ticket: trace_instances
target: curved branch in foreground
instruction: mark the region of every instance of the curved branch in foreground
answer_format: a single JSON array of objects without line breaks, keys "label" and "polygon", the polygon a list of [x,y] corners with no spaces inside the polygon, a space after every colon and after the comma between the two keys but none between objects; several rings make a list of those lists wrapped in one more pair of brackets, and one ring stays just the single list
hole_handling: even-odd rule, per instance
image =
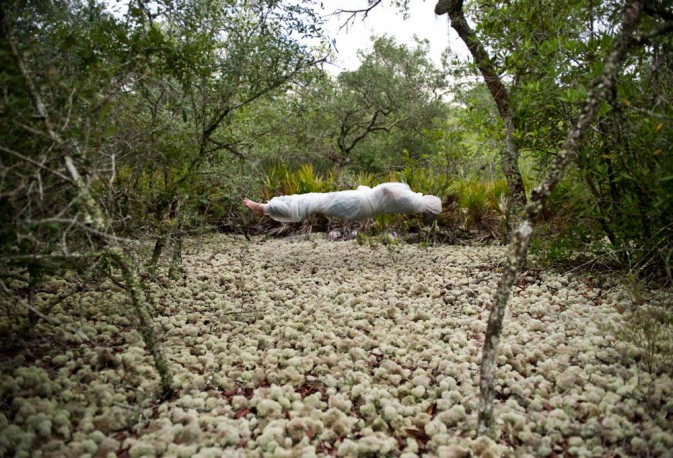
[{"label": "curved branch in foreground", "polygon": [[562,178],[567,167],[576,157],[585,133],[598,112],[599,106],[615,88],[617,77],[631,47],[638,44],[638,39],[633,35],[644,7],[645,0],[637,0],[625,8],[625,16],[620,33],[617,37],[605,62],[602,74],[595,83],[578,117],[569,131],[563,147],[556,156],[545,178],[539,186],[532,191],[530,200],[526,208],[524,219],[514,234],[502,276],[497,289],[488,322],[482,355],[480,374],[480,395],[478,429],[478,435],[494,436],[493,402],[495,395],[494,379],[496,372],[496,356],[506,307],[520,263],[526,252],[533,233],[533,227],[539,219],[545,201]]}]

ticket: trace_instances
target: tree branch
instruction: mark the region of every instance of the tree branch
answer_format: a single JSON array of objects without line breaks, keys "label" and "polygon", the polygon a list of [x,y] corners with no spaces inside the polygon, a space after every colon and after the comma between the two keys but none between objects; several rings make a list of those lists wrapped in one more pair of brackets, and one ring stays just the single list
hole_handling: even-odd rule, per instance
[{"label": "tree branch", "polygon": [[51,173],[65,181],[72,183],[74,182],[68,177],[55,170],[52,169],[32,159],[1,145],[0,146],[0,150],[19,158],[19,159]]},{"label": "tree branch", "polygon": [[214,152],[220,149],[225,149],[238,157],[242,160],[246,160],[246,156],[235,148],[234,144],[221,142],[212,138],[209,138],[209,141],[217,146],[219,148],[213,148],[207,151],[210,152]]},{"label": "tree branch", "polygon": [[332,15],[339,17],[344,14],[348,15],[345,22],[339,27],[339,30],[350,27],[354,23],[356,18],[358,14],[361,14],[363,20],[367,18],[370,12],[382,2],[382,0],[376,0],[368,2],[368,7],[360,9],[347,10],[343,9],[336,10]]},{"label": "tree branch", "polygon": [[357,144],[361,141],[371,132],[384,130],[385,131],[389,131],[390,128],[385,126],[375,126],[378,117],[380,114],[387,115],[384,111],[380,110],[376,110],[373,114],[370,120],[364,130],[351,141],[349,146],[346,148],[344,144],[345,140],[345,136],[349,131],[344,131],[344,125],[342,125],[342,135],[343,141],[338,141],[341,151],[347,155],[348,155]]},{"label": "tree branch", "polygon": [[[131,294],[133,307],[139,319],[139,330],[148,349],[154,358],[156,367],[160,375],[163,394],[168,395],[173,392],[172,377],[169,367],[158,344],[154,328],[145,309],[146,304],[141,293],[142,289],[136,272],[131,260],[120,247],[109,243],[111,235],[106,233],[107,227],[107,220],[99,204],[92,195],[88,186],[83,177],[79,173],[71,156],[72,152],[81,155],[76,144],[72,142],[64,142],[55,130],[50,120],[46,106],[43,102],[40,94],[23,62],[6,17],[4,9],[0,2],[0,26],[5,37],[10,46],[10,53],[17,69],[21,75],[25,86],[51,140],[63,150],[63,158],[66,167],[79,193],[77,200],[77,205],[84,215],[86,227],[85,235],[94,234],[92,242],[98,246],[102,252],[122,269],[127,287]],[[23,304],[39,316],[40,312],[29,304]],[[45,320],[58,323],[58,320],[42,315]]]}]

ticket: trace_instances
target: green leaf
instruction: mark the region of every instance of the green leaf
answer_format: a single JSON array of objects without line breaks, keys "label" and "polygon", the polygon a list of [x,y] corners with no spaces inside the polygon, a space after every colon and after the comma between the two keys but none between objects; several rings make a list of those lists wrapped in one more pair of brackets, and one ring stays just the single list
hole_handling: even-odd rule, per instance
[{"label": "green leaf", "polygon": [[117,132],[118,130],[116,127],[110,126],[106,128],[105,128],[101,134],[102,139],[103,138],[106,138],[114,136]]}]

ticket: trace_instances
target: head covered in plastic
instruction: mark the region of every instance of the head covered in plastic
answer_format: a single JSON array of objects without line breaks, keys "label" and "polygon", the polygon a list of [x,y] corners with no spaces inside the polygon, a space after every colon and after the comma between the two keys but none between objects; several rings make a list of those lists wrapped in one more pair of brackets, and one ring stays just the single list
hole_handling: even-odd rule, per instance
[{"label": "head covered in plastic", "polygon": [[442,207],[441,199],[439,197],[431,195],[424,195],[422,198],[425,207],[423,212],[423,216],[424,224],[429,224],[433,222],[438,216],[441,213]]}]

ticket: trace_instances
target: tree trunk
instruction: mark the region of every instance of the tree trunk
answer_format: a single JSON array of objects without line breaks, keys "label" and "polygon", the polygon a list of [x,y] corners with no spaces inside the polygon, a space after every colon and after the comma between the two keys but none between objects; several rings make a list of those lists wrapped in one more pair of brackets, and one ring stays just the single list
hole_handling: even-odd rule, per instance
[{"label": "tree trunk", "polygon": [[174,280],[178,279],[182,270],[182,255],[183,237],[182,233],[179,229],[174,238],[173,243],[173,253],[171,263],[169,269],[169,278]]},{"label": "tree trunk", "polygon": [[496,105],[505,128],[505,144],[501,154],[501,167],[508,183],[508,190],[512,204],[508,210],[509,214],[514,216],[511,221],[518,222],[517,213],[526,206],[525,189],[518,163],[519,152],[514,139],[515,128],[509,93],[496,71],[492,62],[484,47],[466,20],[463,10],[463,0],[439,0],[434,10],[437,15],[447,14],[450,20],[451,27],[456,31],[468,48]]},{"label": "tree trunk", "polygon": [[[159,235],[156,241],[151,258],[147,265],[148,272],[151,276],[155,276],[159,260],[168,241],[172,239],[172,232],[174,232],[172,223],[180,206],[180,201],[178,197],[173,197],[169,208],[165,215],[161,210],[159,216],[160,219],[158,223],[160,227],[159,231]],[[177,191],[171,191],[174,196]]]},{"label": "tree trunk", "polygon": [[482,356],[480,375],[480,397],[478,427],[478,434],[494,436],[493,400],[495,396],[494,381],[496,373],[496,358],[506,307],[521,260],[527,250],[534,226],[540,217],[544,202],[555,188],[563,176],[567,167],[576,157],[584,135],[590,124],[595,117],[601,102],[606,99],[615,88],[617,75],[627,55],[629,48],[637,42],[632,38],[645,1],[638,0],[625,9],[625,17],[620,34],[616,40],[608,57],[605,62],[601,77],[596,82],[579,116],[569,131],[563,147],[556,156],[543,182],[532,191],[530,201],[526,208],[524,219],[514,234],[502,276],[497,289],[488,322]]},{"label": "tree trunk", "polygon": [[158,264],[158,261],[162,253],[166,243],[166,236],[162,233],[157,239],[155,243],[151,258],[147,266],[149,274],[153,277],[156,273],[156,269]]},{"label": "tree trunk", "polygon": [[182,212],[180,210],[180,202],[179,202],[176,209],[177,226],[172,240],[173,248],[172,258],[169,270],[169,278],[173,279],[177,279],[182,271],[182,258],[183,236],[183,226],[184,220]]}]

